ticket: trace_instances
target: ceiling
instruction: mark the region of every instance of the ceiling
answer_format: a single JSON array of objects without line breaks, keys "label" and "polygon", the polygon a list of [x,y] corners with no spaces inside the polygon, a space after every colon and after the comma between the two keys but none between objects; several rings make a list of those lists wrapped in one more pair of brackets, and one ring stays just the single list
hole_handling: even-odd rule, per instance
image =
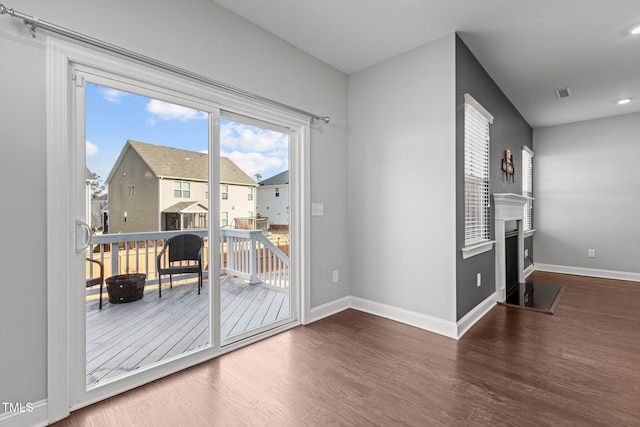
[{"label": "ceiling", "polygon": [[[261,27],[346,74],[352,74],[456,31],[483,66],[532,127],[542,127],[640,111],[640,35],[631,36],[629,30],[640,23],[640,4],[636,0],[334,0],[213,0],[218,4]],[[570,87],[571,97],[558,100],[554,90]],[[619,98],[633,98],[628,105],[616,105]]]}]

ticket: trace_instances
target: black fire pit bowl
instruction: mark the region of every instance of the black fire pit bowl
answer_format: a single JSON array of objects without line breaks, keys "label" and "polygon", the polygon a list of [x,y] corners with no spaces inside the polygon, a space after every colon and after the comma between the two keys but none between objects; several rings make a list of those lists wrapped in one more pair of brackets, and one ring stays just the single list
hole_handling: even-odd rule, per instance
[{"label": "black fire pit bowl", "polygon": [[144,289],[146,278],[146,274],[139,274],[126,274],[113,276],[106,279],[106,285],[109,298],[109,302],[115,304],[132,302],[143,298]]}]

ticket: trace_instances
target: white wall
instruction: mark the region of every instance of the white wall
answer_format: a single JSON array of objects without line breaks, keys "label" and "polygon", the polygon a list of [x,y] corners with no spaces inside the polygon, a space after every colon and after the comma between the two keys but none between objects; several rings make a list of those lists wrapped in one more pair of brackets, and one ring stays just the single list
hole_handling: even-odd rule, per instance
[{"label": "white wall", "polygon": [[[640,114],[627,115],[538,129],[534,129],[534,191],[536,198],[534,205],[534,225],[537,230],[534,236],[535,262],[545,264],[583,269],[605,270],[615,272],[640,273],[640,241],[638,231],[638,220],[640,216],[640,169],[637,162],[640,157]],[[596,249],[596,258],[587,257],[588,248]]]},{"label": "white wall", "polygon": [[456,321],[455,296],[455,38],[452,34],[349,77],[349,119],[350,123],[349,160],[349,201],[351,269],[351,290],[353,296],[449,321]]},{"label": "white wall", "polygon": [[[4,182],[6,202],[0,212],[2,226],[2,255],[0,259],[0,358],[0,402],[33,402],[45,398],[46,392],[46,265],[45,158],[44,146],[45,136],[44,70],[45,66],[44,48],[11,30],[9,35],[1,31],[7,29],[7,20],[3,15],[0,19],[0,54],[3,60],[0,69],[0,182]],[[4,405],[0,405],[0,413],[4,412]]]},{"label": "white wall", "polygon": [[[107,2],[77,0],[53,1],[45,0],[22,0],[6,5],[19,11],[80,32],[264,96],[310,111],[331,116],[331,124],[311,127],[311,199],[325,203],[325,216],[313,219],[311,226],[311,257],[340,268],[344,278],[348,277],[347,246],[347,141],[347,76],[339,72],[221,8],[209,0],[190,0],[177,3],[169,0],[114,0]],[[5,183],[13,182],[21,185],[5,185],[5,199],[14,209],[0,209],[3,228],[3,255],[0,260],[3,273],[0,285],[0,401],[33,402],[46,398],[46,276],[45,147],[46,133],[45,110],[45,31],[38,31],[37,39],[31,39],[28,30],[19,20],[3,15],[0,19],[0,51],[2,55],[0,70],[0,127],[1,155],[0,180]],[[311,265],[311,303],[313,307],[350,294],[347,280],[332,285],[331,276],[318,273],[318,263]]]}]

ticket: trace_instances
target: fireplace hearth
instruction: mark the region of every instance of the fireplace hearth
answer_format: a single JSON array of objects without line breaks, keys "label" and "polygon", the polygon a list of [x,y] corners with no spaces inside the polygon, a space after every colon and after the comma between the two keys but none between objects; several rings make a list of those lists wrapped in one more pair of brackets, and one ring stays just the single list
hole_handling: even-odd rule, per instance
[{"label": "fireplace hearth", "polygon": [[523,308],[527,308],[551,314],[553,314],[562,288],[561,286],[541,283],[529,282],[516,284],[507,295],[504,305],[510,305]]}]

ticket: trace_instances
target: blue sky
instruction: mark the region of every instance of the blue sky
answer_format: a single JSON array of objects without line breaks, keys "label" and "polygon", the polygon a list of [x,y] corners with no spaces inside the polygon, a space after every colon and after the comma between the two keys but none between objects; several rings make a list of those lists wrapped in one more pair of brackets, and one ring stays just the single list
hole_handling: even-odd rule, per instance
[{"label": "blue sky", "polygon": [[[87,153],[86,162],[89,169],[105,180],[128,139],[200,152],[207,152],[208,144],[208,122],[206,114],[186,107],[157,100],[88,83],[86,87],[86,145]],[[288,143],[287,136],[277,132],[223,119],[221,123],[221,141],[220,154],[231,159],[252,178],[259,174],[265,179],[288,169]]]}]

